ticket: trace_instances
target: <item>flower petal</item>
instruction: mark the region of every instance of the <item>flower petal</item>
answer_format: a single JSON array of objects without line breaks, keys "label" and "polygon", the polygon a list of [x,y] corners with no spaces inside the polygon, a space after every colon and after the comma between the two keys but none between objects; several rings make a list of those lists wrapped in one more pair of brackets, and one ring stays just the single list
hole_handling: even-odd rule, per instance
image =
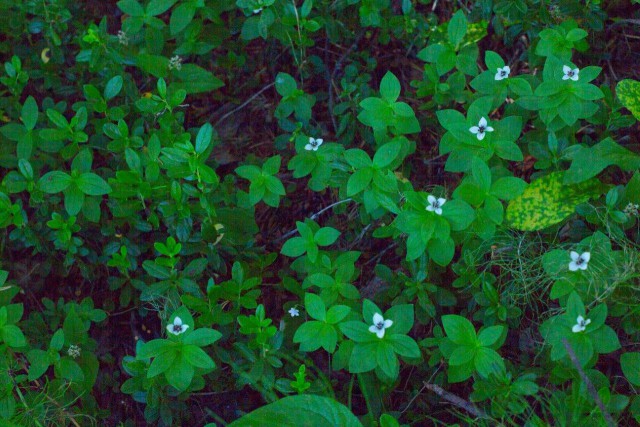
[{"label": "flower petal", "polygon": [[373,316],[373,322],[374,326],[382,322],[384,322],[384,320],[383,316],[379,313],[375,313]]},{"label": "flower petal", "polygon": [[170,324],[166,326],[167,331],[170,333],[174,334],[173,329],[173,324]]},{"label": "flower petal", "polygon": [[428,199],[429,204],[433,205],[436,201],[437,200],[435,196],[431,195],[429,195],[427,199]]},{"label": "flower petal", "polygon": [[505,70],[507,74],[510,74],[510,67],[505,65],[503,68],[504,72]]},{"label": "flower petal", "polygon": [[580,256],[577,252],[573,251],[571,251],[570,254],[571,260],[574,261],[579,261],[577,260],[581,257]]},{"label": "flower petal", "polygon": [[578,266],[575,261],[571,261],[569,264],[569,270],[572,271],[576,271],[578,270]]},{"label": "flower petal", "polygon": [[578,265],[578,268],[582,270],[587,270],[588,266],[588,263],[584,262],[582,264]]},{"label": "flower petal", "polygon": [[483,117],[482,117],[479,122],[479,126],[482,127],[486,127],[487,125],[487,120]]},{"label": "flower petal", "polygon": [[304,148],[305,148],[305,150],[309,151],[313,150],[314,147],[310,144],[306,144]]},{"label": "flower petal", "polygon": [[[507,78],[501,75],[501,71],[499,71],[495,74],[494,79],[494,80],[498,81],[500,80],[504,80],[502,79]],[[500,70],[499,68],[498,70]]]},{"label": "flower petal", "polygon": [[579,79],[579,78],[578,74],[573,73],[575,74],[574,75],[570,77],[572,81],[578,81]]},{"label": "flower petal", "polygon": [[438,203],[441,207],[442,206],[446,203],[446,199],[444,198],[438,198]]},{"label": "flower petal", "polygon": [[183,323],[180,317],[176,316],[174,319],[173,324],[179,326],[181,326]]},{"label": "flower petal", "polygon": [[189,325],[188,324],[184,324],[183,326],[182,324],[182,328],[181,332],[185,332],[189,327]]},{"label": "flower petal", "polygon": [[577,324],[572,327],[572,332],[576,333],[580,332],[584,330],[584,328],[578,324]]},{"label": "flower petal", "polygon": [[562,80],[568,80],[570,78],[569,75],[565,74],[562,78]]},{"label": "flower petal", "polygon": [[393,325],[393,321],[389,319],[388,319],[384,321],[384,328],[388,328],[392,326]]},{"label": "flower petal", "polygon": [[490,126],[488,126],[485,128],[485,132],[493,132],[494,130],[494,128]]},{"label": "flower petal", "polygon": [[377,334],[379,330],[378,329],[375,325],[371,325],[368,330],[372,333],[376,333]]},{"label": "flower petal", "polygon": [[479,132],[479,128],[478,126],[474,126],[469,129],[469,130],[471,133],[476,134]]},{"label": "flower petal", "polygon": [[591,319],[586,319],[584,323],[586,325],[587,325],[591,323]]},{"label": "flower petal", "polygon": [[376,334],[379,339],[381,339],[383,338],[385,333],[385,329],[383,328],[384,329],[377,330]]},{"label": "flower petal", "polygon": [[486,133],[484,132],[479,132],[477,135],[477,139],[479,140],[483,140],[486,135]]},{"label": "flower petal", "polygon": [[585,252],[580,255],[580,256],[585,262],[589,262],[590,258],[590,252]]},{"label": "flower petal", "polygon": [[443,212],[441,208],[439,207],[435,209],[434,212],[438,215],[442,215],[442,211]]},{"label": "flower petal", "polygon": [[583,316],[579,315],[577,317],[577,324],[582,324],[580,323],[584,322],[584,320]]},{"label": "flower petal", "polygon": [[429,211],[433,212],[434,211],[437,209],[432,205],[428,205],[427,207],[426,205],[426,210]]},{"label": "flower petal", "polygon": [[571,68],[569,66],[565,65],[563,65],[563,72],[566,76],[571,70]]},{"label": "flower petal", "polygon": [[323,143],[323,139],[316,139],[316,143],[319,145],[321,145]]}]

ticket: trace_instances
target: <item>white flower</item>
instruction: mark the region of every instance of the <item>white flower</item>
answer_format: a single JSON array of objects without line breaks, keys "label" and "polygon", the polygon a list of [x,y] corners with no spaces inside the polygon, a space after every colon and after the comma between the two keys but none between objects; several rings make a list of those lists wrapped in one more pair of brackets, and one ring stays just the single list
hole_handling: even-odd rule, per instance
[{"label": "white flower", "polygon": [[571,69],[569,66],[565,65],[563,67],[563,71],[564,75],[561,80],[566,80],[570,79],[574,81],[578,81],[579,77],[579,68]]},{"label": "white flower", "polygon": [[254,9],[253,8],[253,13],[256,14],[260,13],[261,12],[263,8],[261,6],[260,8]]},{"label": "white flower", "polygon": [[294,307],[293,307],[289,309],[288,312],[289,313],[291,317],[295,317],[299,316],[299,310]]},{"label": "white flower", "polygon": [[438,215],[442,215],[442,209],[441,207],[446,203],[446,199],[442,198],[437,198],[429,194],[428,199],[429,204],[430,205],[426,206],[426,210],[434,212]]},{"label": "white flower", "polygon": [[182,66],[182,61],[183,61],[181,57],[177,55],[176,55],[171,58],[168,66],[169,70],[173,70],[174,69],[180,71]]},{"label": "white flower", "polygon": [[581,254],[581,255],[574,251],[571,251],[570,256],[572,261],[569,264],[569,271],[577,271],[578,269],[585,270],[587,269],[588,263],[590,259],[590,252],[585,252]]},{"label": "white flower", "polygon": [[490,126],[488,126],[488,124],[487,120],[483,117],[482,117],[479,122],[478,126],[474,126],[469,129],[471,133],[476,134],[478,140],[483,140],[485,136],[485,132],[493,132],[494,128]]},{"label": "white flower", "polygon": [[319,147],[323,143],[323,139],[315,139],[311,137],[309,137],[309,143],[305,145],[305,150],[310,151],[317,151]]},{"label": "white flower", "polygon": [[172,334],[177,335],[179,335],[184,332],[188,329],[189,325],[183,323],[180,317],[176,316],[172,324],[167,325],[167,331]]},{"label": "white flower", "polygon": [[587,325],[591,323],[591,319],[584,319],[582,315],[581,317],[580,314],[577,318],[577,324],[572,327],[572,331],[575,333],[581,332],[585,330]]},{"label": "white flower", "polygon": [[381,314],[375,313],[373,317],[373,325],[369,326],[369,331],[376,334],[378,338],[382,339],[385,333],[385,329],[391,327],[394,321],[387,319],[386,321]]},{"label": "white flower", "polygon": [[128,45],[129,41],[129,39],[127,35],[124,31],[120,30],[119,30],[117,34],[118,42],[123,45],[126,46]]},{"label": "white flower", "polygon": [[509,77],[510,72],[510,68],[509,66],[505,66],[501,68],[497,68],[497,72],[495,75],[495,80],[497,81],[505,79]]},{"label": "white flower", "polygon": [[75,359],[81,355],[81,349],[79,346],[72,344],[69,348],[67,353],[68,353],[69,356]]}]

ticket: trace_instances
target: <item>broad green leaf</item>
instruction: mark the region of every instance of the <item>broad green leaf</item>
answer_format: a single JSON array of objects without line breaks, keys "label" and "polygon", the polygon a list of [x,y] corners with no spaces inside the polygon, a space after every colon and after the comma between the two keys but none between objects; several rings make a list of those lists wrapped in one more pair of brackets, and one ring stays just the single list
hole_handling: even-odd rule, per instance
[{"label": "broad green leaf", "polygon": [[442,323],[448,338],[456,344],[460,345],[475,346],[478,342],[475,329],[472,323],[464,317],[456,315],[444,315],[442,318]]},{"label": "broad green leaf", "polygon": [[380,91],[382,98],[388,102],[388,103],[392,103],[396,101],[400,94],[401,88],[400,82],[394,74],[388,71],[383,78],[380,85]]},{"label": "broad green leaf", "polygon": [[563,181],[564,184],[575,184],[586,180],[595,176],[607,167],[611,165],[616,165],[626,171],[635,170],[640,168],[640,155],[637,154],[619,145],[611,138],[607,138],[590,148],[584,147],[580,147],[573,155],[573,160],[569,170],[566,171]]},{"label": "broad green leaf", "polygon": [[526,231],[540,230],[560,222],[575,212],[576,206],[600,194],[600,183],[595,178],[575,185],[567,185],[563,183],[564,172],[554,172],[531,183],[522,194],[509,203],[506,213],[506,219],[514,229]]},{"label": "broad green leaf", "polygon": [[99,176],[93,173],[85,173],[80,175],[75,182],[78,187],[84,194],[94,196],[98,196],[110,193],[112,190],[105,180]]},{"label": "broad green leaf", "polygon": [[320,246],[327,246],[331,245],[336,241],[340,234],[339,231],[331,227],[324,227],[319,230],[315,233],[314,239],[315,243]]},{"label": "broad green leaf", "polygon": [[38,186],[43,192],[51,194],[60,192],[66,189],[70,185],[72,180],[70,175],[61,171],[51,171],[42,176],[38,181]]},{"label": "broad green leaf", "polygon": [[325,304],[322,299],[318,295],[307,293],[305,296],[305,307],[309,315],[313,318],[320,321],[326,321],[326,308]]},{"label": "broad green leaf", "polygon": [[216,365],[209,355],[203,350],[199,347],[195,345],[185,345],[182,350],[182,355],[183,359],[193,366],[204,369],[214,369]]},{"label": "broad green leaf", "polygon": [[633,385],[640,386],[640,353],[636,352],[629,352],[621,355],[620,360],[622,370],[625,376]]},{"label": "broad green leaf", "polygon": [[180,81],[173,84],[172,87],[173,91],[184,90],[188,94],[204,93],[215,90],[225,85],[224,82],[205,69],[195,64],[191,64],[183,64],[181,68],[173,71]]},{"label": "broad green leaf", "polygon": [[21,119],[24,125],[27,130],[33,130],[36,125],[38,117],[38,106],[35,100],[32,96],[28,96],[22,108],[21,113]]},{"label": "broad green leaf", "polygon": [[351,413],[345,406],[327,397],[308,394],[285,397],[273,403],[264,406],[227,425],[231,427],[302,427],[307,419],[315,427],[363,427],[356,416]]}]

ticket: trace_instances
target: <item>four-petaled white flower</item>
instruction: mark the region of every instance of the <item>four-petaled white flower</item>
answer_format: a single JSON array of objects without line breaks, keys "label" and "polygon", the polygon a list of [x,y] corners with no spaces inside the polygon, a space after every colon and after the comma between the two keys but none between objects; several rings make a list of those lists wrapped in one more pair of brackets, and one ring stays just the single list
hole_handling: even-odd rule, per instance
[{"label": "four-petaled white flower", "polygon": [[442,209],[441,207],[446,203],[446,199],[442,198],[437,198],[429,194],[428,199],[429,205],[426,206],[426,210],[434,212],[438,215],[442,215]]},{"label": "four-petaled white flower", "polygon": [[369,326],[369,331],[376,334],[378,338],[382,339],[385,333],[385,329],[391,327],[394,321],[387,319],[386,321],[381,314],[375,313],[373,317],[373,325]]},{"label": "four-petaled white flower", "polygon": [[572,327],[572,331],[575,333],[581,332],[585,330],[587,325],[591,323],[591,319],[585,319],[580,314],[577,318],[577,323]]},{"label": "four-petaled white flower", "polygon": [[172,334],[177,335],[179,335],[184,332],[189,328],[189,325],[183,323],[180,317],[176,316],[172,324],[167,325],[167,331]]},{"label": "four-petaled white flower", "polygon": [[488,124],[487,120],[483,117],[482,117],[479,122],[478,126],[474,126],[469,129],[470,133],[476,134],[478,140],[483,140],[486,134],[486,132],[493,132],[494,128],[490,126],[488,126]]},{"label": "four-petaled white flower", "polygon": [[562,80],[566,80],[570,79],[574,81],[578,81],[579,79],[579,69],[577,68],[571,69],[571,67],[570,67],[566,65],[563,66],[563,70],[564,76],[563,74]]},{"label": "four-petaled white flower", "polygon": [[299,316],[299,310],[297,308],[293,307],[291,307],[288,311],[291,317],[295,317]]},{"label": "four-petaled white flower", "polygon": [[501,68],[497,68],[497,72],[495,75],[495,80],[497,81],[505,79],[509,77],[510,72],[510,68],[509,66],[505,66]]},{"label": "four-petaled white flower", "polygon": [[569,264],[569,271],[577,271],[578,269],[585,270],[587,269],[588,263],[590,259],[590,252],[585,252],[579,255],[576,251],[571,251],[570,256],[572,261]]},{"label": "four-petaled white flower", "polygon": [[323,143],[323,139],[316,139],[312,137],[309,137],[309,143],[305,145],[305,150],[310,151],[317,151],[319,147]]}]

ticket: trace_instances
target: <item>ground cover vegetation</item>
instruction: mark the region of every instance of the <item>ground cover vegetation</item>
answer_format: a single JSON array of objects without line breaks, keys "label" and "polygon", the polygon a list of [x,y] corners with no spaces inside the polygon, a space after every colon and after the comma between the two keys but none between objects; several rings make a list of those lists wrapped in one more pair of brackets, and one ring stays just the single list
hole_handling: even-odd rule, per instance
[{"label": "ground cover vegetation", "polygon": [[0,0],[0,422],[3,426],[176,425],[223,426],[614,426],[640,423],[640,134],[640,6],[637,1],[559,0],[126,0],[116,1]]}]

